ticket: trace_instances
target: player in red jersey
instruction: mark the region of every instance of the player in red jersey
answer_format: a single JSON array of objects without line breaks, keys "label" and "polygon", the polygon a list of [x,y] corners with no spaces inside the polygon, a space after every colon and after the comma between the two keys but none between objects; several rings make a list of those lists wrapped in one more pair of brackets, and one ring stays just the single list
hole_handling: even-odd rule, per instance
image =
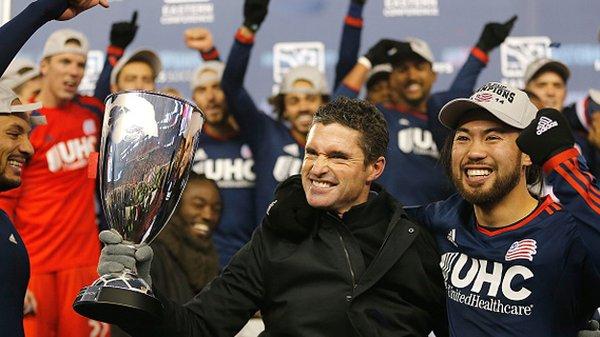
[{"label": "player in red jersey", "polygon": [[42,75],[42,90],[37,98],[44,107],[38,111],[47,117],[47,125],[36,127],[29,137],[36,152],[23,168],[21,188],[0,194],[0,206],[14,222],[28,249],[31,263],[31,276],[29,288],[36,296],[38,304],[37,314],[24,319],[25,334],[30,337],[108,336],[108,326],[77,315],[71,308],[72,301],[81,287],[90,283],[96,278],[96,267],[100,246],[98,241],[94,199],[95,181],[89,178],[87,172],[89,154],[95,151],[100,129],[100,114],[103,110],[103,105],[97,98],[78,96],[77,89],[83,77],[89,43],[83,34],[69,29],[61,29],[51,34],[45,45],[40,68]]}]

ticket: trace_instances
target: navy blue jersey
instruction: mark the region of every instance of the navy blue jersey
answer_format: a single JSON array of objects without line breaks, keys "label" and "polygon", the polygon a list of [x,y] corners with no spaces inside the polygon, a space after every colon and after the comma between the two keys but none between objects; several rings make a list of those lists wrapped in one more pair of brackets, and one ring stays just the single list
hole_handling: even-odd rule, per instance
[{"label": "navy blue jersey", "polygon": [[226,266],[232,256],[244,245],[248,242],[256,226],[254,207],[255,174],[253,170],[254,162],[252,152],[247,144],[245,144],[239,136],[227,139],[220,139],[212,137],[203,131],[200,136],[198,149],[195,154],[192,170],[199,174],[204,174],[207,178],[215,180],[219,188],[223,207],[219,224],[213,236],[213,240],[218,251],[221,268]]},{"label": "navy blue jersey", "polygon": [[252,43],[243,43],[235,40],[227,60],[221,84],[227,98],[228,107],[240,126],[241,131],[248,143],[254,156],[256,177],[255,200],[256,224],[261,221],[270,203],[273,199],[273,194],[277,185],[288,177],[299,173],[304,155],[304,144],[300,144],[291,134],[290,129],[281,121],[274,120],[259,110],[243,86],[246,71],[252,47]]},{"label": "navy blue jersey", "polygon": [[22,322],[23,316],[23,302],[29,279],[30,272],[28,255],[24,244],[12,223],[4,211],[0,209],[0,316],[0,336],[5,337],[21,337],[24,335]]},{"label": "navy blue jersey", "polygon": [[576,336],[578,330],[582,329],[600,302],[600,268],[600,254],[597,248],[600,243],[600,206],[597,189],[591,177],[577,159],[577,150],[570,149],[549,162],[546,167],[555,191],[563,203],[559,204],[548,197],[541,200],[537,208],[522,220],[499,229],[490,230],[477,225],[472,205],[456,194],[445,200],[411,211],[435,236],[441,255],[441,267],[447,291],[447,306],[451,336],[538,336],[542,337]]},{"label": "navy blue jersey", "polygon": [[[468,97],[472,92],[481,71],[486,63],[473,52],[462,67],[448,91],[431,94],[427,101],[427,114],[411,111],[404,107],[389,105],[377,105],[386,118],[390,139],[386,156],[386,168],[378,181],[390,193],[402,203],[406,205],[419,205],[444,199],[452,193],[452,187],[444,172],[442,165],[438,162],[441,139],[447,135],[437,118],[437,114],[443,105],[453,99],[461,97]],[[336,96],[342,95],[354,98],[358,96],[358,91],[341,84],[336,91]]]}]

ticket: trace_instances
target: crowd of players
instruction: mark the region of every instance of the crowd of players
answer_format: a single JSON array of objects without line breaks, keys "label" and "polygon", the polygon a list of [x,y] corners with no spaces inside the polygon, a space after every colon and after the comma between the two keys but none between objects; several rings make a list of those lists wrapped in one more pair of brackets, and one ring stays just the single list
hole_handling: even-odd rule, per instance
[{"label": "crowd of players", "polygon": [[[449,132],[438,120],[439,110],[452,99],[471,96],[492,52],[509,35],[517,17],[502,23],[487,23],[464,64],[447,90],[435,93],[430,92],[437,76],[433,70],[434,56],[426,42],[416,38],[380,41],[360,55],[364,0],[351,0],[343,25],[334,85],[329,86],[323,73],[311,65],[292,68],[285,74],[277,94],[270,98],[273,115],[261,111],[245,87],[245,76],[255,39],[268,11],[267,0],[245,0],[244,21],[235,34],[229,56],[223,61],[210,31],[201,27],[185,30],[185,45],[198,51],[203,61],[190,82],[191,98],[204,112],[206,119],[193,165],[194,172],[174,219],[154,245],[157,255],[153,278],[176,301],[182,303],[189,299],[225,266],[239,249],[247,243],[266,212],[278,184],[299,173],[313,116],[320,106],[339,96],[356,98],[364,86],[367,100],[377,105],[387,121],[390,142],[386,152],[387,166],[378,182],[394,197],[406,205],[421,205],[448,198],[454,191],[439,159]],[[65,14],[72,5],[62,0],[38,0],[0,29],[6,32],[20,32],[2,42],[6,50],[0,58],[1,69],[5,69],[0,84],[13,90],[22,102],[41,102],[42,106],[32,114],[45,116],[47,125],[33,127],[29,138],[35,152],[20,159],[9,157],[21,170],[21,186],[0,194],[0,207],[13,222],[28,250],[31,274],[25,298],[25,336],[107,336],[109,326],[75,315],[70,306],[78,290],[96,279],[100,245],[96,235],[105,223],[98,209],[95,181],[87,177],[89,156],[98,146],[104,98],[112,92],[127,90],[158,90],[156,80],[162,69],[160,58],[153,50],[126,51],[138,31],[136,12],[130,21],[115,23],[111,29],[106,60],[92,97],[80,96],[77,89],[83,77],[89,44],[82,33],[68,29],[55,30],[46,42],[40,63],[18,58],[8,64],[29,36],[44,23]],[[524,76],[525,90],[538,108],[549,107],[562,111],[574,132],[576,145],[594,176],[599,171],[600,123],[600,92],[593,90],[581,101],[566,106],[565,100],[570,73],[566,65],[557,60],[539,59],[528,66]],[[175,287],[167,281],[166,275],[179,275]],[[544,194],[553,192],[542,185]]]}]

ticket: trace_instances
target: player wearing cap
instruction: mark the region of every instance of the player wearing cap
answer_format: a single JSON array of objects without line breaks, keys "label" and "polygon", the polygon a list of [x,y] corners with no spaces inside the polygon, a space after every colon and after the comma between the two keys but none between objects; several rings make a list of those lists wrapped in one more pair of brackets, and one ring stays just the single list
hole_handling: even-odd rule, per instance
[{"label": "player wearing cap", "polygon": [[[337,64],[336,65],[334,88],[337,89],[346,75],[352,70],[355,65],[359,54],[361,35],[364,22],[362,15],[366,0],[351,0],[349,8],[344,20]],[[389,90],[389,76],[392,70],[390,64],[381,64],[372,68],[367,77],[366,84],[366,99],[372,103],[377,104],[390,103]]]},{"label": "player wearing cap", "polygon": [[22,102],[29,102],[32,98],[36,97],[41,89],[41,75],[38,66],[29,59],[17,58],[11,63],[0,79],[0,83],[4,84],[16,93]]},{"label": "player wearing cap", "polygon": [[116,92],[126,90],[156,90],[156,80],[162,69],[162,64],[158,55],[151,50],[145,49],[141,49],[133,52],[129,55],[123,57],[116,63],[111,73],[110,80],[111,91]]},{"label": "player wearing cap", "polygon": [[[470,98],[453,100],[443,107],[439,115],[440,121],[452,131],[446,147],[444,160],[448,173],[459,193],[445,200],[412,211],[415,216],[434,233],[441,255],[441,266],[447,290],[447,305],[451,336],[574,336],[582,328],[600,302],[597,287],[600,281],[600,254],[596,248],[600,242],[600,222],[597,185],[573,147],[573,138],[564,117],[557,110],[545,109],[537,111],[524,92],[492,81],[478,89]],[[540,178],[542,168],[563,203],[559,204],[547,197],[538,200],[529,193],[526,185]]]},{"label": "player wearing cap", "polygon": [[[2,301],[0,308],[0,335],[8,337],[24,337],[22,321],[24,313],[32,310],[24,307],[24,299],[30,274],[29,265],[29,260],[24,243],[10,219],[4,211],[0,209],[0,297]],[[41,107],[41,103],[23,104],[14,92],[3,83],[0,87],[0,191],[5,191],[13,189],[21,185],[22,169],[23,165],[33,154],[33,148],[29,140],[28,135],[32,128],[44,122],[38,117],[31,118],[30,112]]]},{"label": "player wearing cap", "polygon": [[192,169],[197,173],[206,175],[210,179],[215,180],[220,190],[223,208],[221,220],[212,238],[219,254],[221,268],[225,267],[233,255],[245,244],[249,241],[256,226],[254,208],[254,200],[255,174],[253,170],[254,162],[251,149],[247,143],[247,132],[254,132],[253,130],[241,129],[230,114],[225,95],[220,85],[225,65],[220,60],[212,39],[212,33],[205,28],[195,27],[185,31],[184,38],[188,47],[200,52],[204,61],[195,71],[190,84],[193,100],[204,112],[206,119],[199,141],[199,147],[196,152]]},{"label": "player wearing cap", "polygon": [[[598,162],[598,152],[599,146],[589,140],[588,133],[590,122],[589,116],[591,116],[587,110],[594,105],[589,104],[594,101],[588,96],[578,102],[565,106],[565,102],[567,94],[567,86],[570,75],[570,70],[565,64],[557,60],[546,58],[540,58],[530,63],[526,68],[523,79],[526,90],[530,91],[540,98],[541,103],[543,107],[552,108],[563,112],[571,127],[574,132],[576,147],[583,155],[591,172],[595,174],[600,173],[600,166]],[[545,193],[551,193],[548,188]]]},{"label": "player wearing cap", "polygon": [[291,69],[285,74],[278,93],[269,99],[277,116],[277,121],[260,111],[244,87],[244,80],[256,32],[266,16],[267,12],[268,0],[247,0],[244,4],[244,23],[238,30],[223,73],[222,87],[230,110],[239,124],[241,130],[248,133],[248,142],[254,154],[256,178],[255,210],[257,218],[255,222],[259,223],[273,198],[273,193],[278,183],[299,172],[304,154],[304,146],[312,117],[320,105],[325,103],[329,97],[329,90],[323,74],[316,67],[300,66]]},{"label": "player wearing cap", "polygon": [[24,324],[27,337],[54,335],[61,336],[77,336],[106,333],[106,325],[88,320],[76,314],[71,308],[73,294],[96,278],[95,266],[98,260],[100,244],[96,238],[98,229],[96,222],[94,199],[95,184],[93,179],[88,178],[87,169],[90,153],[95,152],[100,126],[99,116],[103,110],[103,104],[95,98],[79,96],[77,90],[83,76],[88,46],[87,38],[79,32],[68,29],[60,29],[51,34],[44,47],[40,70],[42,74],[42,88],[38,97],[43,106],[38,111],[48,119],[48,125],[36,127],[29,137],[36,152],[22,169],[23,184],[19,188],[0,194],[0,206],[14,222],[28,248],[31,265],[31,277],[29,288],[36,296],[38,303],[37,315],[25,317]]},{"label": "player wearing cap", "polygon": [[390,129],[390,145],[387,156],[389,164],[380,181],[388,191],[406,205],[415,205],[443,199],[451,193],[451,187],[438,162],[439,149],[447,133],[437,122],[436,115],[442,105],[454,98],[468,96],[472,91],[479,75],[488,61],[488,54],[505,40],[510,32],[517,16],[504,23],[489,23],[485,25],[479,40],[447,91],[431,94],[431,89],[436,77],[433,67],[434,56],[426,42],[416,38],[408,38],[402,42],[391,40],[381,40],[361,58],[336,91],[336,95],[357,97],[360,89],[367,79],[371,69],[382,64],[390,63],[393,69],[389,78],[391,104],[377,106],[384,112]]}]

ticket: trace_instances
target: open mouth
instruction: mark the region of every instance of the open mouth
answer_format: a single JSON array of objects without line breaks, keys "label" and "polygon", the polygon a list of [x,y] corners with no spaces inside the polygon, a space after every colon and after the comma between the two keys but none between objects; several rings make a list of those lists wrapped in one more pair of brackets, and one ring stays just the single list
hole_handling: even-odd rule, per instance
[{"label": "open mouth", "polygon": [[203,237],[207,237],[210,233],[211,232],[210,228],[207,224],[201,223],[195,223],[192,227],[192,231],[195,235]]},{"label": "open mouth", "polygon": [[25,160],[21,159],[9,159],[7,163],[12,168],[18,173],[20,174],[25,163]]},{"label": "open mouth", "polygon": [[486,181],[489,176],[493,173],[493,170],[488,168],[466,168],[468,169],[464,169],[463,173],[465,174],[467,182],[470,183],[480,184]]},{"label": "open mouth", "polygon": [[67,91],[71,92],[75,92],[77,89],[77,82],[73,80],[68,80],[64,82],[63,82],[65,87]]}]

